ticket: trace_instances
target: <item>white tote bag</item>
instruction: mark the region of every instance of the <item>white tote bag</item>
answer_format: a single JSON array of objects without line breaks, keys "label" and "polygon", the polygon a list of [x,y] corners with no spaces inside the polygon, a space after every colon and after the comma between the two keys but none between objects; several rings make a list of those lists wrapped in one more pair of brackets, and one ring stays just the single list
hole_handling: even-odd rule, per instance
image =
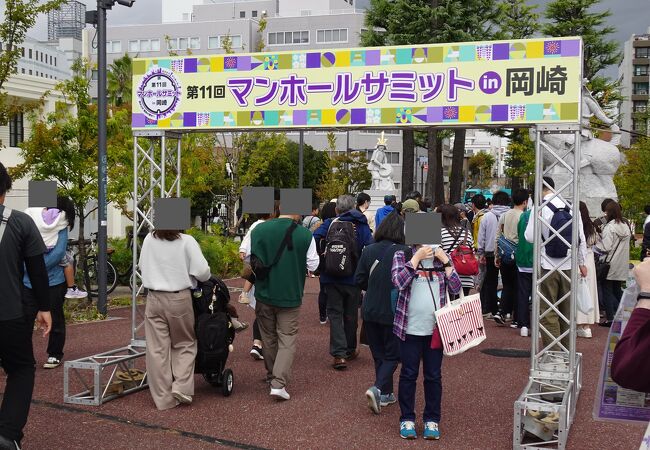
[{"label": "white tote bag", "polygon": [[480,298],[480,294],[476,294],[465,297],[461,288],[459,299],[449,302],[443,307],[435,311],[436,321],[443,345],[443,351],[446,356],[451,356],[459,354],[482,343],[486,338]]},{"label": "white tote bag", "polygon": [[581,277],[578,288],[577,293],[577,307],[582,314],[588,315],[592,313],[594,307],[586,277]]}]

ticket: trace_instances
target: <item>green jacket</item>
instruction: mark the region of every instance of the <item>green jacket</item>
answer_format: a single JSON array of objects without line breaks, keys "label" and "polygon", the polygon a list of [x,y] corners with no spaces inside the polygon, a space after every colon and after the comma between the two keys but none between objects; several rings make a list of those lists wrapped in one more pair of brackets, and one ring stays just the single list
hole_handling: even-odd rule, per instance
[{"label": "green jacket", "polygon": [[521,214],[518,224],[518,244],[515,256],[516,266],[523,268],[533,268],[533,245],[526,240],[525,236],[525,232],[531,213],[530,209]]},{"label": "green jacket", "polygon": [[[309,230],[299,226],[292,232],[293,251],[286,248],[277,264],[270,269],[268,277],[264,280],[255,280],[255,296],[256,300],[272,306],[289,308],[300,306],[302,302],[306,272],[307,252],[311,243],[312,236]],[[293,221],[288,218],[279,218],[266,221],[258,225],[251,233],[251,253],[257,256],[267,265],[271,264],[274,259],[287,230]]]}]

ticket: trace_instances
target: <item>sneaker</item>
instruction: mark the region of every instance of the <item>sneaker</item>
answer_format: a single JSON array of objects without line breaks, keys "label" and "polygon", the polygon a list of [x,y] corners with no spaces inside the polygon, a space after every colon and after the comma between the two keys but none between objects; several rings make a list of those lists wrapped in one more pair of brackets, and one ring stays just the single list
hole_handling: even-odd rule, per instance
[{"label": "sneaker", "polygon": [[521,327],[520,332],[520,336],[524,337],[528,337],[529,336],[529,332],[528,327],[527,327],[523,326],[525,327]]},{"label": "sneaker", "polygon": [[325,325],[327,322],[327,316],[320,316],[319,319],[319,321],[321,325]]},{"label": "sneaker", "polygon": [[250,299],[248,293],[242,291],[240,295],[239,296],[238,302],[241,304],[250,304]]},{"label": "sneaker", "polygon": [[378,414],[381,412],[381,395],[380,391],[377,387],[373,386],[366,391],[365,395],[367,399],[368,403],[368,407],[370,408],[373,413]]},{"label": "sneaker", "polygon": [[184,404],[191,404],[192,402],[192,396],[184,394],[180,392],[174,392],[176,391],[172,392],[172,395],[179,403]]},{"label": "sneaker", "polygon": [[251,351],[250,349],[250,354],[254,360],[264,360],[263,354],[262,352],[262,348],[256,345],[253,345]]},{"label": "sneaker", "polygon": [[346,359],[342,358],[339,358],[335,357],[333,361],[333,368],[337,370],[343,370],[347,368],[347,363]]},{"label": "sneaker", "polygon": [[289,400],[290,396],[288,392],[287,392],[285,388],[277,389],[271,388],[270,393],[270,395],[278,400]]},{"label": "sneaker", "polygon": [[389,393],[391,394],[382,394],[380,398],[380,404],[383,408],[390,405],[396,403],[396,399],[394,393]]},{"label": "sneaker", "polygon": [[423,438],[427,440],[436,440],[440,439],[440,433],[438,427],[438,423],[431,421],[424,423],[424,427]]},{"label": "sneaker", "polygon": [[510,320],[511,319],[511,315],[512,314],[508,313],[505,318],[506,320]]},{"label": "sneaker", "polygon": [[577,336],[580,337],[589,339],[592,338],[592,333],[590,328],[578,328],[577,331]]},{"label": "sneaker", "polygon": [[87,298],[89,294],[85,291],[81,290],[75,285],[71,286],[73,287],[68,288],[66,294],[65,293],[65,298],[69,299],[82,298]]},{"label": "sneaker", "polygon": [[489,320],[493,318],[493,315],[490,313],[483,313],[483,317],[484,319],[488,319]]},{"label": "sneaker", "polygon": [[17,442],[4,437],[0,435],[0,449],[2,449],[21,450]]},{"label": "sneaker", "polygon": [[48,357],[48,358],[45,364],[44,362],[43,368],[48,369],[52,369],[57,367],[61,364],[61,360],[55,357]]},{"label": "sneaker", "polygon": [[360,349],[358,348],[357,348],[351,353],[349,353],[345,359],[348,361],[350,361],[354,360],[358,357],[360,353]]},{"label": "sneaker", "polygon": [[519,328],[518,323],[515,321],[514,321],[510,324],[510,328],[517,329],[515,328]]},{"label": "sneaker", "polygon": [[416,439],[417,437],[415,427],[415,423],[412,421],[401,421],[400,424],[400,437],[403,439]]},{"label": "sneaker", "polygon": [[493,315],[493,320],[498,324],[503,325],[505,324],[505,320],[504,319],[501,315],[500,313],[497,313]]}]

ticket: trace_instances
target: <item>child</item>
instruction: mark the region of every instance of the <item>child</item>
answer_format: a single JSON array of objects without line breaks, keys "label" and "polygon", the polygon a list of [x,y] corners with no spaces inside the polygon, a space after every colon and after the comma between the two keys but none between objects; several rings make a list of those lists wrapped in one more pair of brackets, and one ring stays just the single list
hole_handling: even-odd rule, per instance
[{"label": "child", "polygon": [[421,360],[423,364],[425,403],[423,416],[424,426],[423,439],[440,439],[438,425],[440,420],[442,388],[441,380],[442,346],[438,333],[434,333],[436,325],[434,311],[445,305],[447,291],[455,296],[462,288],[462,283],[449,258],[439,245],[434,251],[431,245],[417,246],[410,261],[406,261],[404,251],[397,251],[394,256],[392,267],[392,281],[399,292],[396,308],[393,331],[400,340],[401,367],[398,398],[401,410],[400,427],[400,436],[405,439],[415,439],[417,435],[415,429],[415,402],[416,384]]},{"label": "child", "polygon": [[[68,227],[72,230],[74,226],[75,213],[73,205],[67,202],[57,201],[57,208],[28,208],[24,211],[34,220],[48,250],[49,251],[55,247],[58,239],[58,232]],[[71,251],[67,251],[65,256],[61,261],[59,265],[64,267],[64,273],[67,286],[67,291],[64,297],[69,299],[78,298],[86,298],[88,293],[78,288],[75,282],[75,277],[73,263],[73,255]]]}]

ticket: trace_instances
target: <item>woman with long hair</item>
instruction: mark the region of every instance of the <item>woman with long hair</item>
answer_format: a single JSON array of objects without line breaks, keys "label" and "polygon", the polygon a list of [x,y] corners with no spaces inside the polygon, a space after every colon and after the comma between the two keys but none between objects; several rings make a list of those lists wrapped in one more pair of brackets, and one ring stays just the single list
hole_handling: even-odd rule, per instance
[{"label": "woman with long hair", "polygon": [[[327,322],[327,298],[325,290],[319,278],[319,283],[320,287],[318,299],[319,317],[319,321],[321,325],[325,325]],[[330,201],[324,205],[321,209],[321,223],[326,221],[328,219],[337,217],[336,210],[336,202]],[[321,249],[318,249],[320,255],[322,255]],[[322,265],[322,259],[321,262]]]},{"label": "woman with long hair", "polygon": [[194,314],[190,289],[196,285],[194,280],[207,281],[211,275],[210,268],[197,242],[193,237],[178,230],[165,230],[157,229],[145,237],[138,264],[141,270],[143,285],[148,291],[145,313],[146,353],[147,378],[150,392],[156,406],[160,410],[170,409],[181,404],[191,404],[194,393],[194,366],[197,350],[197,343],[194,328]]},{"label": "woman with long hair", "polygon": [[393,332],[394,313],[392,303],[395,292],[391,279],[391,266],[394,253],[399,250],[406,252],[410,259],[410,248],[405,246],[404,221],[399,214],[393,211],[381,221],[380,225],[374,234],[374,243],[364,248],[356,270],[355,281],[360,288],[366,291],[362,305],[363,329],[372,354],[375,366],[375,383],[365,392],[369,408],[378,415],[381,408],[396,402],[393,386],[393,375],[399,362],[399,341]]},{"label": "woman with long hair", "polygon": [[622,296],[622,282],[628,279],[629,271],[629,256],[631,233],[630,224],[623,218],[621,208],[618,202],[612,201],[607,204],[605,210],[607,223],[602,227],[602,241],[595,246],[602,255],[600,260],[610,265],[605,278],[598,281],[601,283],[606,313],[606,320],[600,323],[601,326],[610,327]]},{"label": "woman with long hair", "polygon": [[578,308],[577,315],[577,336],[585,338],[591,338],[592,336],[590,325],[597,323],[599,318],[598,284],[596,276],[595,260],[593,246],[597,244],[599,240],[599,235],[596,230],[591,219],[587,205],[581,201],[580,204],[580,211],[584,234],[586,239],[587,254],[584,265],[587,267],[587,273],[586,280],[594,310],[589,314],[584,314]]},{"label": "woman with long hair", "polygon": [[[465,245],[473,249],[473,240],[471,231],[462,225],[460,218],[460,212],[457,207],[449,204],[444,204],[438,207],[441,217],[442,226],[441,231],[441,244],[444,251],[449,254],[459,246]],[[461,276],[460,277],[463,288],[464,295],[469,295],[470,291],[474,285],[474,280],[472,276]]]}]

